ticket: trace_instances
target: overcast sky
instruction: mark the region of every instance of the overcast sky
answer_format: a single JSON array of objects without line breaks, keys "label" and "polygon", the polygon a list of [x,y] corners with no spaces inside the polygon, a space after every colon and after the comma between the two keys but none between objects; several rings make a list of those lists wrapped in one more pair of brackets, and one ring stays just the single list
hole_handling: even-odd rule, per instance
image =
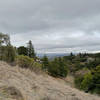
[{"label": "overcast sky", "polygon": [[11,38],[12,44],[16,46],[24,45],[29,41],[27,40],[32,40],[33,43],[35,48],[38,53],[48,53],[53,52],[51,53],[58,52],[56,53],[67,52],[86,52],[84,51],[91,52],[95,52],[100,51],[100,0],[0,0],[0,30],[1,32],[10,34]]}]

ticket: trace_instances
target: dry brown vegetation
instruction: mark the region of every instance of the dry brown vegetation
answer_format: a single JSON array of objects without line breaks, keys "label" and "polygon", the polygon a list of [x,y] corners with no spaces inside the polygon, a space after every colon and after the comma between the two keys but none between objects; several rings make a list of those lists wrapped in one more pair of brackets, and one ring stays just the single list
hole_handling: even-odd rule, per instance
[{"label": "dry brown vegetation", "polygon": [[60,79],[56,79],[45,74],[37,74],[27,69],[23,69],[16,66],[14,67],[9,66],[8,64],[4,62],[0,62],[0,100],[100,100],[100,97],[88,94],[81,92],[78,90],[74,88],[72,88],[68,85],[64,81]]}]

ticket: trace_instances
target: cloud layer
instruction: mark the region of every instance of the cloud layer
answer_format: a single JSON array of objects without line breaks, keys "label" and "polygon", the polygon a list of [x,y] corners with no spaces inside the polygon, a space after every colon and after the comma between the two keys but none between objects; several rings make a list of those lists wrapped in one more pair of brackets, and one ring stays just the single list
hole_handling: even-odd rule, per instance
[{"label": "cloud layer", "polygon": [[6,33],[10,34],[11,36],[12,43],[17,46],[22,45],[26,45],[24,44],[28,42],[28,40],[32,40],[37,52],[43,52],[41,53],[48,52],[59,52],[57,53],[64,52],[72,52],[70,51],[77,52],[84,52],[82,51],[92,52],[99,51],[100,49],[100,0],[0,0],[0,31]]}]

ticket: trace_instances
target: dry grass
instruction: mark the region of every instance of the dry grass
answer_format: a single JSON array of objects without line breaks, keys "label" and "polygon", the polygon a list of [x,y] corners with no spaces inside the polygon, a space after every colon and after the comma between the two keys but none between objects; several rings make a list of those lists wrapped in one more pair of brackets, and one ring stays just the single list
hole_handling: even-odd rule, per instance
[{"label": "dry grass", "polygon": [[[20,92],[20,96],[21,96],[21,94],[24,99],[25,100],[100,100],[100,97],[88,94],[81,92],[78,90],[74,88],[72,88],[68,85],[65,84],[67,83],[59,79],[56,79],[44,74],[42,75],[43,74],[39,74],[29,71],[31,70],[22,69],[16,66],[17,67],[12,67],[7,64],[3,62],[0,62],[0,88],[5,87],[14,87],[18,91]],[[19,97],[14,99],[14,98],[11,97],[13,96],[6,97],[5,95],[3,98],[2,93],[3,93],[0,89],[0,100],[20,100],[18,99]],[[15,97],[18,96],[18,93],[14,95]],[[6,93],[10,94],[8,93],[7,91]],[[12,92],[11,96],[13,94]]]}]

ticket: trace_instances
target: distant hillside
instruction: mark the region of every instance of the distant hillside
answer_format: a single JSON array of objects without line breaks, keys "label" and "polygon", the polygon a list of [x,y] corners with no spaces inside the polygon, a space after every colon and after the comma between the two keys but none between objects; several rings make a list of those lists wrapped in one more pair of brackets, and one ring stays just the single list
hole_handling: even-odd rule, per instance
[{"label": "distant hillside", "polygon": [[70,55],[70,53],[47,53],[45,54],[41,53],[36,55],[41,58],[45,55],[50,59],[52,59],[56,57],[61,57]]},{"label": "distant hillside", "polygon": [[79,91],[79,90],[72,88],[69,86],[64,81],[60,79],[56,79],[45,74],[41,73],[36,74],[36,73],[29,71],[31,70],[22,69],[16,66],[14,68],[14,66],[12,67],[7,64],[3,62],[0,62],[0,100],[100,100],[100,98],[96,96],[84,93]]}]

